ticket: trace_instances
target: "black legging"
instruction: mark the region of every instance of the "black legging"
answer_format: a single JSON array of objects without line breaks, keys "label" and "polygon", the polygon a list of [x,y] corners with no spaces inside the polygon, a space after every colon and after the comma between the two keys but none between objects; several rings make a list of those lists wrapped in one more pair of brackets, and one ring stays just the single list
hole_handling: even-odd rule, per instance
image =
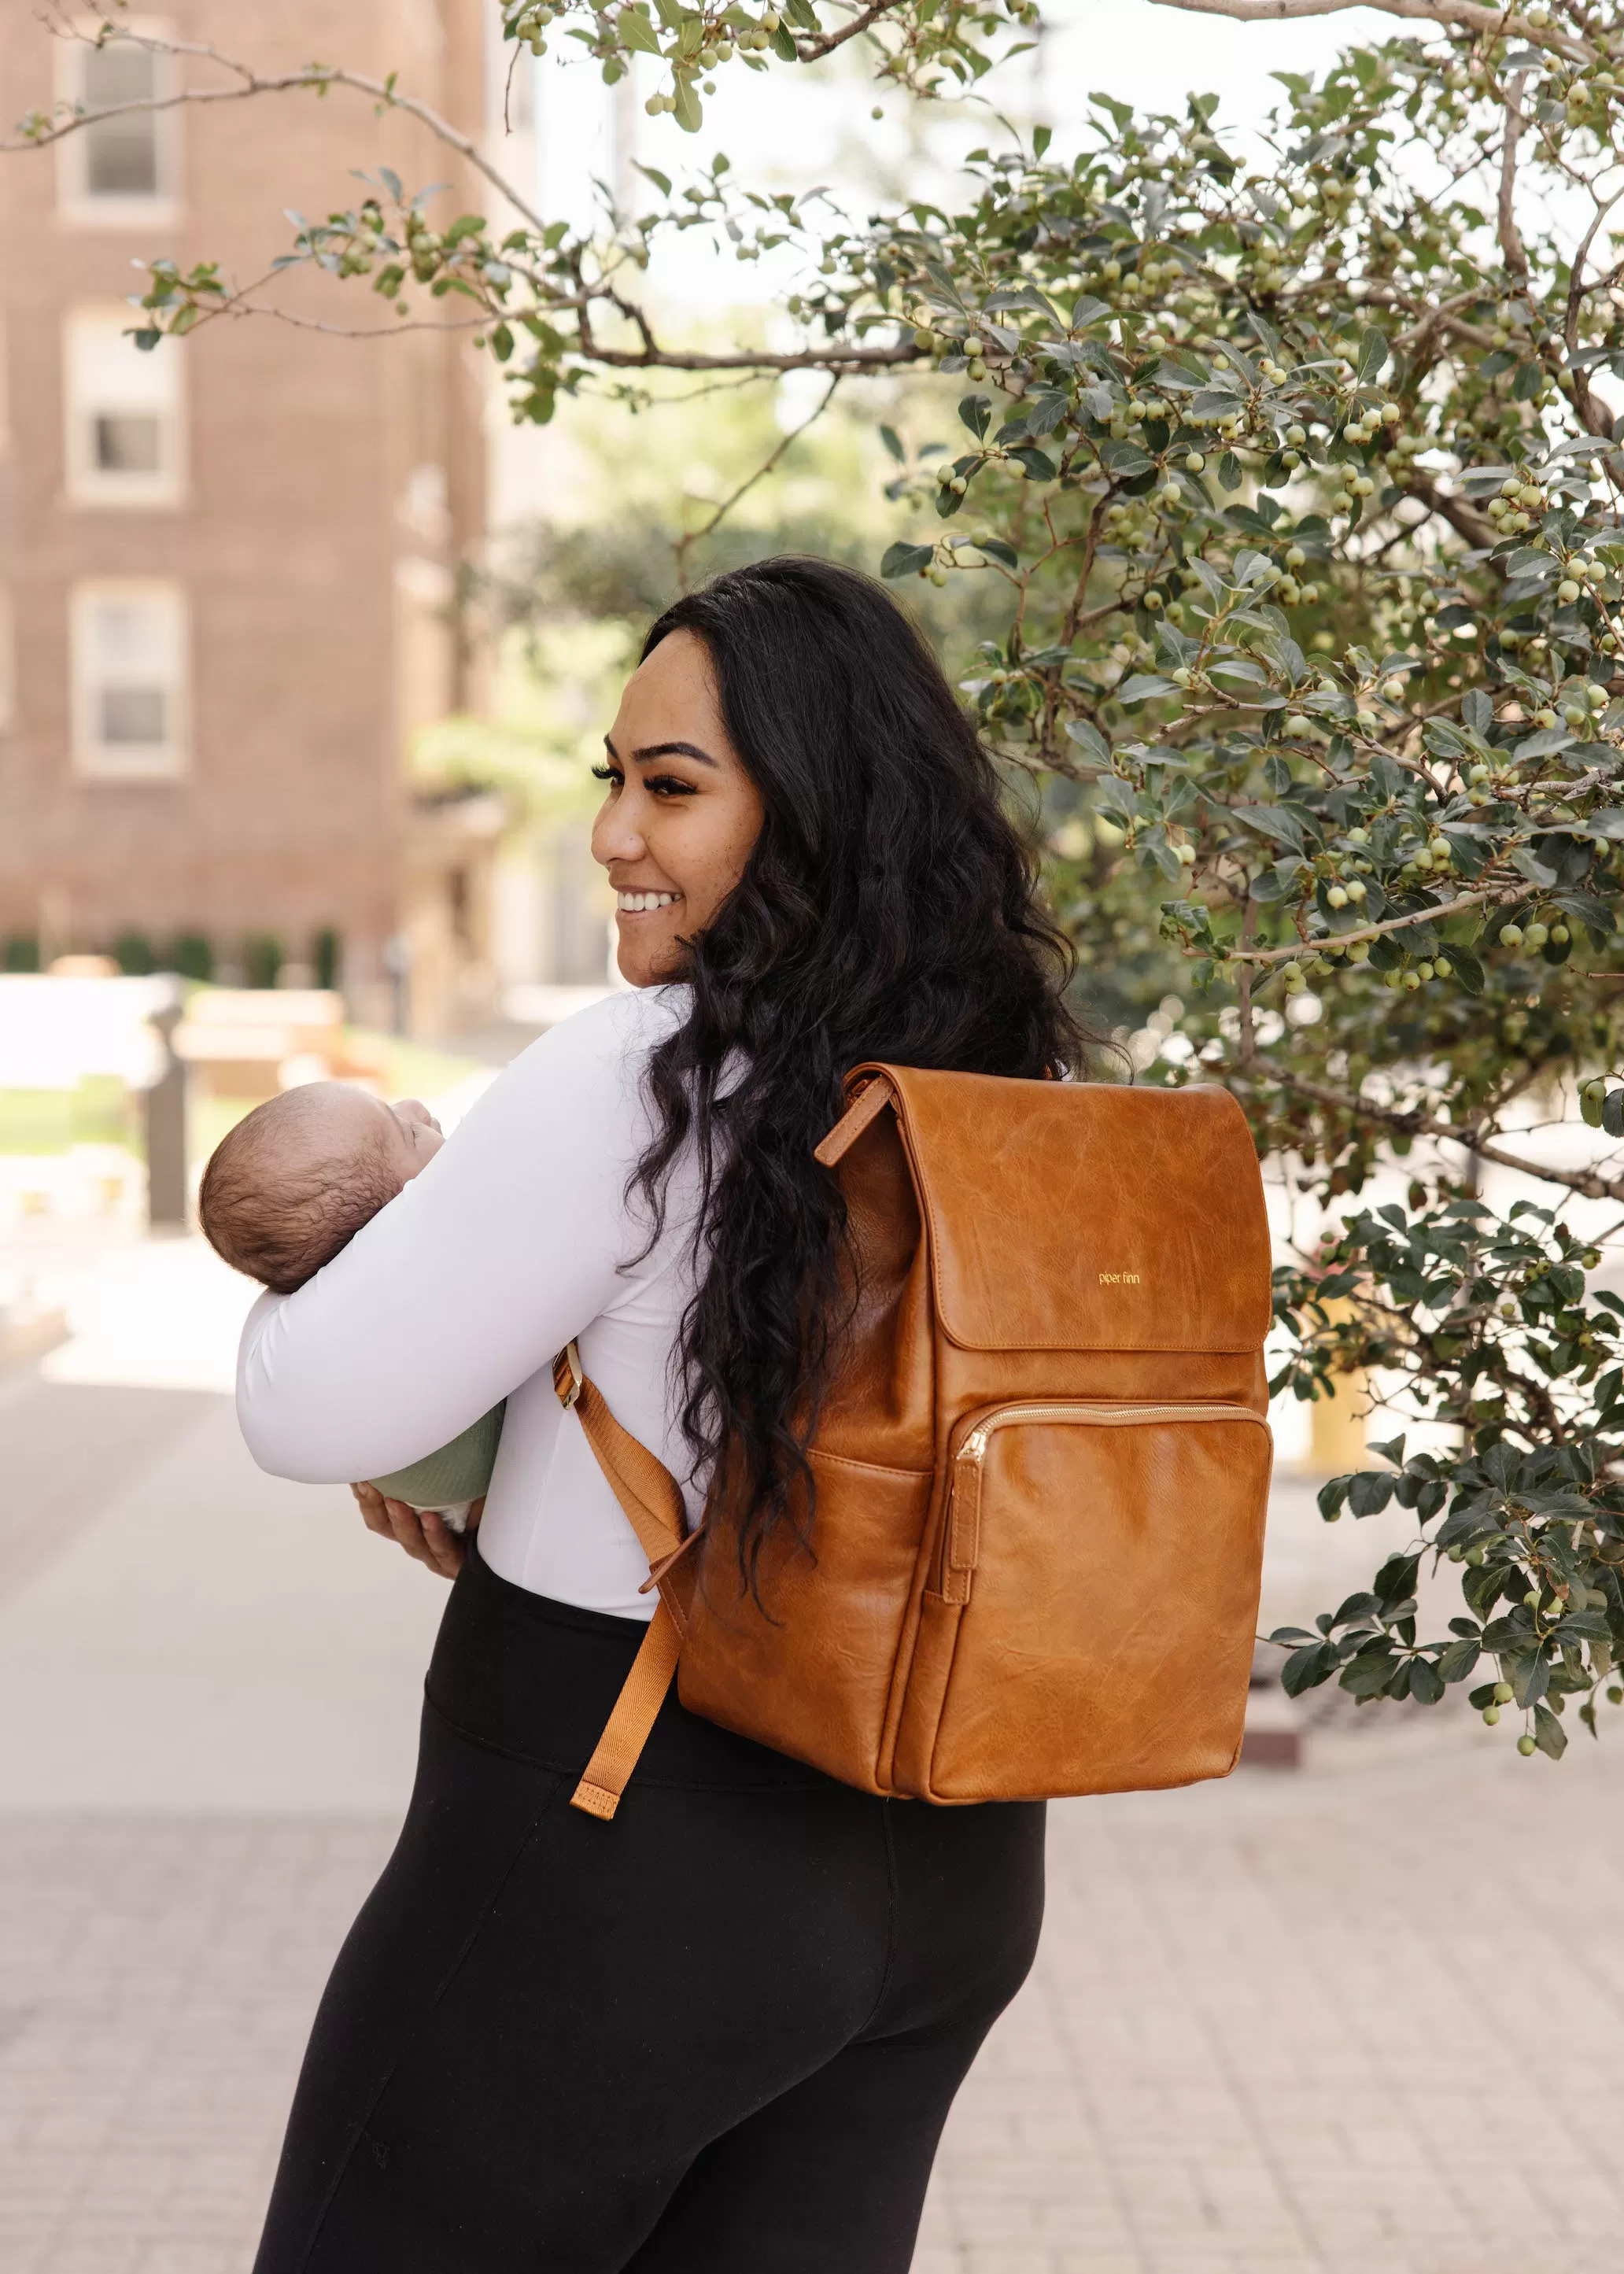
[{"label": "black legging", "polygon": [[472,1555],[451,1596],[429,1673],[417,1787],[397,1848],[345,1943],[320,2007],[254,2274],[905,2274],[945,2113],[989,2027],[1028,1971],[1042,1910],[1041,1804],[944,1808],[876,1800],[666,1705],[615,1820],[604,1825],[567,1804],[638,1643],[635,1623],[553,1603],[502,1581]]}]

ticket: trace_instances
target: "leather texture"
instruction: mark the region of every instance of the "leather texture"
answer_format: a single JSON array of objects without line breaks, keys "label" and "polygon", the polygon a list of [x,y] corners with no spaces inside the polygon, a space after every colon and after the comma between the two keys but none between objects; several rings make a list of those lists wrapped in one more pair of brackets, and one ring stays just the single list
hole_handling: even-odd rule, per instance
[{"label": "leather texture", "polygon": [[[1259,1170],[1241,1109],[1224,1091],[1076,1086],[871,1065],[852,1075],[848,1111],[817,1150],[843,1186],[852,1253],[851,1319],[812,1453],[816,1512],[768,1543],[753,1598],[719,1525],[671,1568],[666,1514],[681,1522],[674,1480],[663,1496],[625,1446],[666,1475],[582,1386],[583,1423],[658,1570],[671,1633],[648,1645],[651,1676],[676,1639],[679,1691],[688,1708],[864,1789],[949,1804],[1176,1785],[1227,1773],[1238,1755],[1258,1605],[1271,1452],[1262,1348],[1270,1317],[1270,1250]],[[623,1783],[647,1682],[605,1732],[605,1776]],[[579,1379],[560,1356],[560,1396]]]}]

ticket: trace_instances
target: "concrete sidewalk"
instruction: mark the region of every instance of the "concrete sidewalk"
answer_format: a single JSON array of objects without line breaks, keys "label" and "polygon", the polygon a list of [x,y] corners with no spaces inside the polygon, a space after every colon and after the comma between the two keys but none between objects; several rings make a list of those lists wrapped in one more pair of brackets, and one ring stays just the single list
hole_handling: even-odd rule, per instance
[{"label": "concrete sidewalk", "polygon": [[[1624,1874],[1624,1733],[1527,1763],[1464,1714],[1332,1718],[1295,1776],[1254,1771],[1187,1793],[1064,1804],[1052,1811],[1049,1918],[1034,1977],[996,2029],[951,2116],[914,2274],[1479,2274],[1601,2256],[1624,2218],[1608,2099],[1597,2077],[1624,2003],[1624,1955],[1606,1929]],[[444,1589],[363,1530],[347,1495],[262,1479],[245,1457],[219,1382],[226,1293],[185,1257],[119,1265],[132,1275],[49,1370],[0,1382],[10,1490],[0,1525],[0,2259],[4,2274],[246,2274],[305,2029],[332,1955],[392,1841],[410,1783],[418,1688]],[[144,1274],[160,1269],[192,1294],[169,1345]]]}]

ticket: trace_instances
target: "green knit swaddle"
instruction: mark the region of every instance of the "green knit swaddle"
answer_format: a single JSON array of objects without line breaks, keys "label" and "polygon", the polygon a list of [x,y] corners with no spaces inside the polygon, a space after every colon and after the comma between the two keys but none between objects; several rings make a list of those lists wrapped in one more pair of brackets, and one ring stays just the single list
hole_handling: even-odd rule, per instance
[{"label": "green knit swaddle", "polygon": [[398,1471],[370,1480],[387,1497],[402,1501],[418,1510],[440,1510],[471,1502],[485,1495],[491,1480],[505,1412],[505,1400],[445,1446]]}]

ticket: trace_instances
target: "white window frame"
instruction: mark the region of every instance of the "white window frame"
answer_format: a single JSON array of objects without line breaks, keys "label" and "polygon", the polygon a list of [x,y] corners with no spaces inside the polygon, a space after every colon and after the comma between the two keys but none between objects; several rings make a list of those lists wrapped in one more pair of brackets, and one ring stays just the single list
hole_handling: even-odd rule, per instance
[{"label": "white window frame", "polygon": [[[117,230],[170,226],[179,219],[181,207],[179,172],[180,151],[179,111],[174,109],[153,113],[157,186],[153,193],[123,194],[94,193],[89,187],[87,162],[89,143],[83,129],[64,137],[56,145],[58,217],[71,227]],[[66,38],[57,43],[57,99],[72,109],[83,103],[88,42]],[[137,36],[162,39],[173,36],[173,26],[159,19],[137,17],[120,28]],[[156,90],[161,96],[175,90],[177,64],[172,56],[159,55],[154,57]]]},{"label": "white window frame", "polygon": [[[185,501],[184,356],[182,343],[166,337],[147,356],[130,341],[125,347],[134,374],[167,382],[168,401],[157,387],[146,403],[134,395],[121,403],[114,392],[102,396],[93,381],[84,380],[78,341],[91,328],[123,334],[133,326],[133,312],[124,303],[82,303],[64,312],[62,353],[65,493],[77,505],[126,509],[180,507]],[[97,462],[95,424],[98,415],[117,415],[120,410],[155,416],[160,428],[160,464],[154,471],[122,471],[102,468]]]},{"label": "white window frame", "polygon": [[[102,578],[76,583],[69,595],[71,686],[72,771],[79,778],[110,782],[172,782],[184,778],[190,769],[191,647],[186,589],[176,579]],[[161,600],[170,609],[171,659],[163,688],[169,699],[168,736],[162,744],[129,744],[107,741],[102,732],[100,698],[107,680],[96,669],[91,626],[93,612],[102,605]]]}]

